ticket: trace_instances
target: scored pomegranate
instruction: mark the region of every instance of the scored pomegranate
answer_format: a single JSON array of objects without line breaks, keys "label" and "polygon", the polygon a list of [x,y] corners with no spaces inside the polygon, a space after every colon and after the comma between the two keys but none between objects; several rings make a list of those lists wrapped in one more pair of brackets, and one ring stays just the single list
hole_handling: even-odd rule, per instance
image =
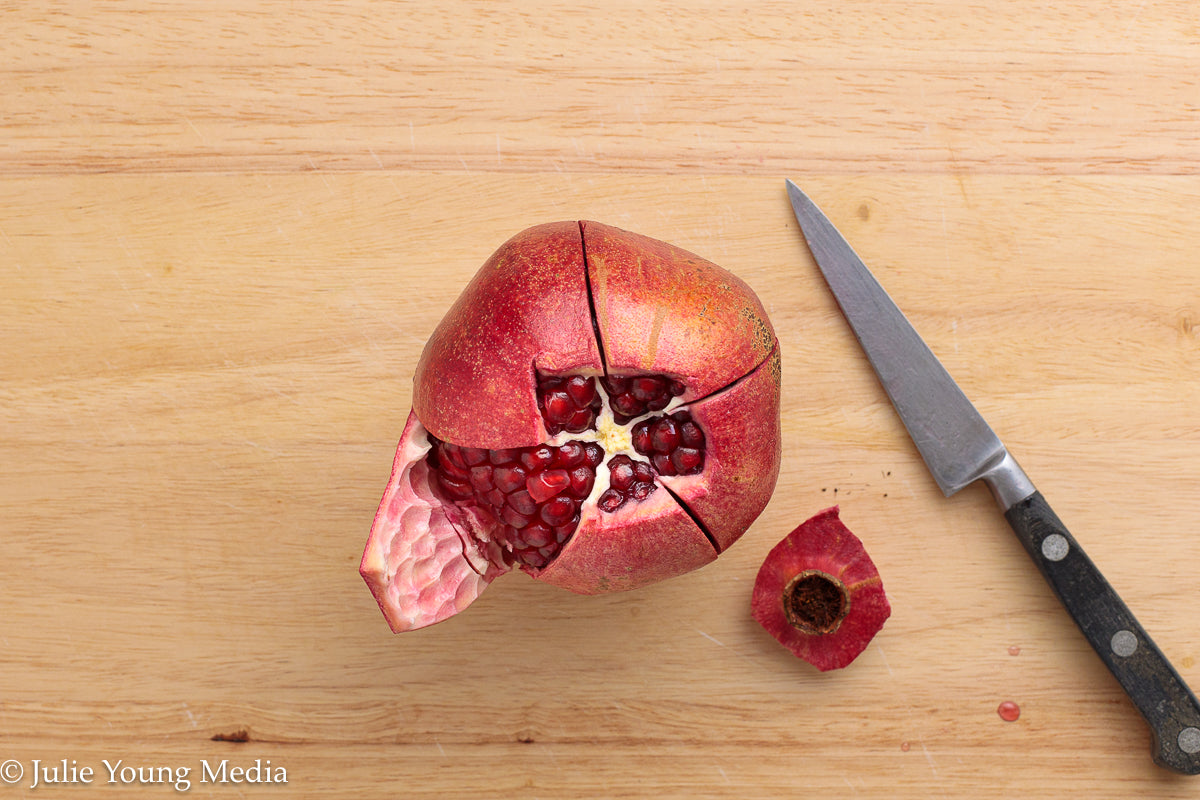
[{"label": "scored pomegranate", "polygon": [[780,348],[766,313],[753,291],[733,274],[693,254],[651,238],[589,221],[539,225],[516,234],[487,260],[428,340],[414,375],[413,404],[359,568],[394,632],[436,623],[464,609],[496,577],[517,567],[548,583],[586,594],[630,589],[690,571],[712,561],[741,536],[764,508],[776,484],[780,459]]}]

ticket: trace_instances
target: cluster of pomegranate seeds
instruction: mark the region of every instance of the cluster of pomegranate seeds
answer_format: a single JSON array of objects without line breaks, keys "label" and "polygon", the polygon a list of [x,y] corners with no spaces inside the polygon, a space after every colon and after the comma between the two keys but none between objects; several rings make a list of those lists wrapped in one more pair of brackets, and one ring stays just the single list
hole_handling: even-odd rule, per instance
[{"label": "cluster of pomegranate seeds", "polygon": [[635,461],[626,455],[620,454],[611,458],[608,463],[610,474],[610,487],[603,492],[597,502],[598,507],[605,512],[614,512],[629,500],[640,502],[650,495],[656,488],[653,482],[655,474],[650,464],[642,461]]},{"label": "cluster of pomegranate seeds", "polygon": [[549,435],[554,435],[564,431],[571,433],[580,433],[593,427],[601,406],[601,400],[593,378],[577,375],[567,377],[538,375],[537,403]]},{"label": "cluster of pomegranate seeds", "polygon": [[651,375],[622,377],[609,375],[603,378],[602,383],[609,396],[615,420],[618,424],[626,424],[634,418],[647,413],[664,409],[675,396],[682,395],[686,387],[678,381],[662,376]]},{"label": "cluster of pomegranate seeds", "polygon": [[637,452],[650,458],[656,472],[661,475],[690,475],[699,473],[703,470],[705,437],[703,432],[685,409],[671,415],[648,419],[637,423],[632,429],[632,443]]},{"label": "cluster of pomegranate seeds", "polygon": [[[545,567],[573,532],[580,519],[580,504],[590,496],[605,450],[596,442],[569,441],[559,446],[546,445],[495,450],[458,446],[432,437],[430,461],[442,490],[451,502],[472,503],[489,511],[499,523],[494,535],[513,562],[535,568]],[[644,501],[656,488],[656,475],[695,475],[703,470],[705,435],[686,409],[672,414],[647,418],[634,425],[631,434],[634,449],[645,461],[620,453],[608,459],[609,484],[596,501],[600,510],[611,513],[627,503]],[[537,404],[549,435],[595,430],[603,399],[592,376],[537,376]],[[663,376],[602,377],[617,424],[626,425],[634,418],[663,409],[685,390],[681,383]]]},{"label": "cluster of pomegranate seeds", "polygon": [[452,500],[473,501],[492,512],[500,524],[494,535],[516,563],[536,568],[545,566],[574,531],[579,519],[580,503],[588,497],[594,484],[596,469],[605,455],[599,444],[572,441],[557,447],[547,445],[495,450],[463,447],[435,439],[432,453],[441,487]]}]

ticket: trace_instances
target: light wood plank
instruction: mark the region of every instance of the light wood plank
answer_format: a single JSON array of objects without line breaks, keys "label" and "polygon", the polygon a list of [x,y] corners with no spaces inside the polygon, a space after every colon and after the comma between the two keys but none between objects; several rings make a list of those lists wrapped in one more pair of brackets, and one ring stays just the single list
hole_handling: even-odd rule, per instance
[{"label": "light wood plank", "polygon": [[1137,4],[1084,2],[1044,5],[949,2],[895,3],[562,3],[544,0],[535,3],[341,4],[333,9],[268,1],[231,4],[61,3],[57,14],[23,3],[6,10],[6,57],[0,68],[1,169],[7,172],[217,170],[446,169],[482,171],[607,171],[747,173],[947,170],[1059,173],[1194,173],[1200,163],[1199,88],[1200,22],[1189,0]]}]

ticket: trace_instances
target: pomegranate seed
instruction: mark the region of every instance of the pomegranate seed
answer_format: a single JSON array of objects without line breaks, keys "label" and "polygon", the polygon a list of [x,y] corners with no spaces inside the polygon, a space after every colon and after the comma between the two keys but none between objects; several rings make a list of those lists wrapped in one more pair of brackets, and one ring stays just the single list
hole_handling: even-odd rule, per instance
[{"label": "pomegranate seed", "polygon": [[572,376],[567,382],[566,389],[567,393],[578,408],[586,408],[597,398],[597,394],[593,379],[580,376]]},{"label": "pomegranate seed", "polygon": [[465,447],[460,450],[463,461],[467,467],[473,467],[484,463],[488,458],[488,451],[480,448]]},{"label": "pomegranate seed", "polygon": [[440,470],[442,475],[453,478],[459,482],[464,482],[468,480],[469,476],[468,469],[447,458],[440,460]]},{"label": "pomegranate seed", "polygon": [[443,443],[441,453],[444,457],[443,464],[445,466],[453,465],[462,468],[466,466],[462,459],[461,450],[459,446],[447,442]]},{"label": "pomegranate seed", "polygon": [[507,496],[506,501],[507,505],[519,513],[525,516],[531,516],[537,513],[538,505],[527,490],[522,489]]},{"label": "pomegranate seed", "polygon": [[569,494],[577,499],[582,500],[587,498],[590,494],[594,484],[595,474],[590,467],[582,466],[574,469],[569,473],[570,477],[570,483]]},{"label": "pomegranate seed", "polygon": [[617,491],[624,493],[631,487],[634,482],[635,478],[632,460],[627,455],[617,455],[609,461],[610,477],[610,486]]},{"label": "pomegranate seed", "polygon": [[703,462],[703,455],[698,450],[691,448],[678,448],[669,456],[678,474],[685,475],[698,473],[701,469]]},{"label": "pomegranate seed", "polygon": [[496,467],[493,473],[493,480],[496,488],[505,494],[513,492],[525,486],[528,474],[525,468],[519,464],[509,464],[504,466]]},{"label": "pomegranate seed", "polygon": [[447,475],[442,474],[439,479],[441,486],[453,497],[457,499],[469,499],[473,494],[472,487],[465,483]]},{"label": "pomegranate seed", "polygon": [[603,511],[611,513],[617,510],[625,501],[625,497],[611,488],[602,493],[597,503],[599,508]]},{"label": "pomegranate seed", "polygon": [[705,438],[703,432],[696,423],[689,418],[681,424],[679,429],[680,433],[681,443],[685,446],[693,448],[700,448],[704,446],[705,442]]},{"label": "pomegranate seed", "polygon": [[661,410],[667,406],[672,398],[669,394],[664,392],[664,393],[646,403],[646,410],[651,411],[656,411]]},{"label": "pomegranate seed", "polygon": [[664,379],[655,377],[636,377],[630,383],[630,393],[638,400],[644,403],[648,403],[658,398],[666,388],[666,383]]},{"label": "pomegranate seed", "polygon": [[606,390],[610,395],[622,394],[629,390],[629,379],[615,376],[607,376],[602,380]]},{"label": "pomegranate seed", "polygon": [[666,407],[673,397],[683,393],[684,387],[680,382],[661,376],[644,376],[626,377],[608,376],[603,383],[609,392],[616,422],[623,424],[635,417],[650,411],[658,411]]},{"label": "pomegranate seed", "polygon": [[542,504],[554,497],[570,486],[571,481],[569,473],[562,469],[544,471],[535,475],[528,477],[526,483],[526,491],[536,504]]},{"label": "pomegranate seed", "polygon": [[562,526],[572,519],[575,513],[575,503],[571,498],[564,496],[559,496],[553,498],[541,506],[539,514],[545,524],[551,526]]},{"label": "pomegranate seed", "polygon": [[663,417],[656,422],[651,429],[652,448],[655,452],[664,453],[669,453],[679,445],[681,437],[675,422],[671,417]]},{"label": "pomegranate seed", "polygon": [[531,548],[541,548],[546,546],[555,542],[554,532],[550,526],[543,522],[535,520],[527,525],[521,532],[521,539],[525,545]]},{"label": "pomegranate seed", "polygon": [[519,451],[514,448],[492,450],[489,452],[489,461],[494,465],[506,464],[514,460],[517,456]]},{"label": "pomegranate seed", "polygon": [[569,421],[574,415],[576,410],[565,390],[553,392],[545,397],[543,413],[548,422],[563,424]]},{"label": "pomegranate seed", "polygon": [[603,461],[604,453],[603,448],[595,443],[588,443],[584,446],[585,454],[585,463],[589,466],[593,468],[597,467]]},{"label": "pomegranate seed", "polygon": [[652,451],[651,420],[644,420],[635,425],[631,433],[632,443],[636,451],[643,454],[648,454]]},{"label": "pomegranate seed", "polygon": [[655,470],[661,475],[674,475],[676,472],[669,455],[660,453],[655,453],[651,458]]},{"label": "pomegranate seed", "polygon": [[[464,447],[458,447],[454,459],[455,464],[461,465],[465,470],[486,460],[487,451],[476,448]],[[483,456],[479,461],[473,462],[471,459],[472,453]]]},{"label": "pomegranate seed", "polygon": [[493,468],[491,465],[482,465],[471,468],[469,477],[470,483],[475,492],[482,494],[488,492],[493,486],[492,480]]},{"label": "pomegranate seed", "polygon": [[612,399],[612,403],[614,411],[621,415],[632,418],[640,414],[645,406],[637,400],[633,395],[626,393],[616,395]]},{"label": "pomegranate seed", "polygon": [[595,412],[590,409],[585,409],[574,412],[564,425],[564,430],[573,433],[581,433],[587,430],[593,426],[595,419]]},{"label": "pomegranate seed", "polygon": [[522,465],[531,472],[545,468],[553,462],[554,458],[554,454],[550,447],[542,445],[522,452],[519,458]]},{"label": "pomegranate seed", "polygon": [[641,461],[634,461],[633,466],[635,481],[644,483],[652,482],[654,478],[654,473],[652,468],[649,463]]},{"label": "pomegranate seed", "polygon": [[510,506],[506,505],[500,513],[501,520],[506,524],[518,529],[524,528],[530,521],[529,517],[521,514]]},{"label": "pomegranate seed", "polygon": [[574,441],[563,444],[559,447],[554,460],[553,466],[561,468],[573,468],[583,463],[585,455],[584,447],[581,442]]},{"label": "pomegranate seed", "polygon": [[647,498],[656,488],[653,483],[641,482],[636,484],[629,493],[630,498],[639,502]]},{"label": "pomegranate seed", "polygon": [[537,551],[522,551],[520,558],[521,562],[536,569],[544,567],[548,564],[552,554],[543,553],[539,550]]}]

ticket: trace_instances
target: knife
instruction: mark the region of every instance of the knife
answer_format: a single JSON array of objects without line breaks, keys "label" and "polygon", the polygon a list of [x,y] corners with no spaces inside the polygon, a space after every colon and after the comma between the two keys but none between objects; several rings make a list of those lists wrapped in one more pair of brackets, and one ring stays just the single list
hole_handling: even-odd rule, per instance
[{"label": "knife", "polygon": [[979,479],[986,483],[1021,543],[1098,655],[1121,685],[1152,730],[1152,758],[1158,765],[1189,775],[1200,774],[1200,705],[1193,693],[1053,511],[1012,456],[830,220],[790,179],[786,184],[790,202],[812,255],[904,424],[941,490],[947,497]]}]

